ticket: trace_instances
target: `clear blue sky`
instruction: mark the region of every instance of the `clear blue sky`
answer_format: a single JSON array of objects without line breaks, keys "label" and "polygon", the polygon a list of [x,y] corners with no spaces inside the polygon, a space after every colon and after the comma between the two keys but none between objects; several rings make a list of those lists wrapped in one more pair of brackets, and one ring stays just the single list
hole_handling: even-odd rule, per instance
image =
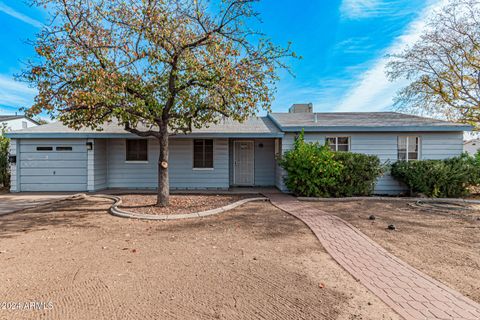
[{"label": "clear blue sky", "polygon": [[[281,80],[278,85],[279,89],[273,107],[274,111],[286,111],[292,103],[310,102],[314,103],[316,111],[379,111],[391,109],[392,99],[395,93],[404,83],[389,83],[384,75],[385,54],[399,50],[418,39],[426,17],[430,11],[441,6],[442,0],[263,0],[257,6],[263,21],[262,28],[276,43],[284,45],[291,40],[295,52],[304,58],[291,63],[295,78],[287,74],[281,74]],[[0,0],[0,40],[2,47],[0,54],[0,115],[17,111],[19,107],[31,105],[35,94],[35,90],[13,80],[13,75],[22,69],[22,62],[35,55],[33,49],[25,41],[34,38],[47,14],[41,9],[28,7],[23,1],[11,0]]]}]

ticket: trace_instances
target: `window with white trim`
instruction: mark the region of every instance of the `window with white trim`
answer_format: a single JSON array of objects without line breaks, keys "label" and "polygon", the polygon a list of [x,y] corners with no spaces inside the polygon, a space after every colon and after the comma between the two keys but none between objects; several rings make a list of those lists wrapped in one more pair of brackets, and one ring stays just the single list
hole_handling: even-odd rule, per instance
[{"label": "window with white trim", "polygon": [[419,160],[420,154],[419,150],[420,138],[416,136],[399,136],[397,144],[398,156],[398,160],[408,161],[413,160]]},{"label": "window with white trim", "polygon": [[331,149],[333,151],[341,151],[346,152],[350,151],[350,137],[328,137],[327,136],[326,141],[328,145]]},{"label": "window with white trim", "polygon": [[213,139],[194,139],[194,148],[193,153],[194,157],[193,162],[193,168],[198,169],[211,169],[214,167],[213,152]]},{"label": "window with white trim", "polygon": [[127,139],[126,142],[126,161],[148,161],[148,140],[144,139]]}]

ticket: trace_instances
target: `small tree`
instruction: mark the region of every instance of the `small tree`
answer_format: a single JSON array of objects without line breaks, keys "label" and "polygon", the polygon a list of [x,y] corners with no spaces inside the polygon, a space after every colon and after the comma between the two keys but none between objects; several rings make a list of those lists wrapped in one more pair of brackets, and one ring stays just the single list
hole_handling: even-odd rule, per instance
[{"label": "small tree", "polygon": [[397,94],[396,105],[399,109],[421,114],[430,114],[443,116],[449,119],[471,124],[479,130],[480,109],[480,2],[473,0],[451,0],[450,3],[432,17],[419,41],[399,54],[392,55],[387,67],[387,74],[391,80],[404,78],[412,82],[407,86]]},{"label": "small tree", "polygon": [[178,133],[187,133],[208,123],[218,122],[221,115],[241,121],[254,114],[260,109],[269,109],[277,78],[276,69],[285,67],[281,58],[294,55],[288,48],[284,49],[274,45],[264,36],[248,27],[248,19],[258,17],[251,4],[256,0],[224,0],[219,3],[205,0],[150,0],[146,1],[126,0],[35,0],[36,4],[51,8],[53,20],[39,35],[35,45],[39,60],[31,63],[21,77],[38,88],[39,93],[28,113],[37,114],[44,110],[72,128],[89,127],[97,130],[103,122],[115,119],[128,131],[141,137],[154,137],[160,144],[160,153],[158,163],[158,206],[167,206],[169,197],[168,158],[168,135]]}]

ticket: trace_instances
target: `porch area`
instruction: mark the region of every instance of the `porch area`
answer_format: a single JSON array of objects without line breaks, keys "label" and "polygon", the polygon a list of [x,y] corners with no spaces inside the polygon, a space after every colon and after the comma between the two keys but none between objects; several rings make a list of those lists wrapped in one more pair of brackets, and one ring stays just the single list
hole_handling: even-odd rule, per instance
[{"label": "porch area", "polygon": [[[198,190],[227,190],[231,188],[246,187],[275,187],[277,172],[276,155],[276,148],[280,143],[279,139],[251,138],[219,138],[211,139],[201,138],[197,139],[171,138],[169,142],[169,174],[171,190],[185,191]],[[156,189],[157,183],[159,145],[155,139],[147,139],[142,143],[140,139],[93,139],[93,149],[88,151],[89,174],[88,191],[94,191],[108,189]]]}]

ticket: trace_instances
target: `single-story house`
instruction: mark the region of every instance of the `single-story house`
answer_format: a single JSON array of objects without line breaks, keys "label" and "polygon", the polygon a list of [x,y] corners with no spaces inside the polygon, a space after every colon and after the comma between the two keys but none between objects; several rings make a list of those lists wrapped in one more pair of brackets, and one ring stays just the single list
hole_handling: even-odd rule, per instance
[{"label": "single-story house", "polygon": [[[171,189],[199,190],[204,189],[227,189],[238,186],[255,187],[275,186],[282,190],[286,190],[283,180],[285,173],[277,164],[277,157],[292,148],[296,136],[304,129],[306,140],[329,144],[333,150],[355,152],[376,155],[385,163],[401,160],[432,159],[442,159],[459,155],[463,150],[463,133],[473,128],[466,125],[392,112],[364,113],[313,113],[310,108],[300,108],[297,104],[287,113],[271,113],[266,116],[251,118],[242,123],[226,119],[217,124],[194,130],[189,135],[178,134],[170,136],[170,149],[169,168]],[[101,131],[86,129],[76,131],[57,122],[13,132],[6,134],[11,140],[11,191],[95,191],[114,188],[131,189],[153,189],[157,187],[157,167],[159,148],[157,141],[152,138],[141,138],[125,131],[121,126],[111,122],[104,125]],[[378,194],[397,194],[406,188],[387,174],[379,179],[374,190]]]},{"label": "single-story house", "polygon": [[4,128],[8,131],[12,131],[29,128],[32,127],[37,126],[40,124],[38,122],[24,115],[20,115],[14,114],[16,115],[0,115],[0,135],[3,127]]},{"label": "single-story house", "polygon": [[463,148],[464,152],[466,152],[471,155],[475,155],[478,151],[480,148],[480,139],[473,139],[465,141],[464,140]]}]

